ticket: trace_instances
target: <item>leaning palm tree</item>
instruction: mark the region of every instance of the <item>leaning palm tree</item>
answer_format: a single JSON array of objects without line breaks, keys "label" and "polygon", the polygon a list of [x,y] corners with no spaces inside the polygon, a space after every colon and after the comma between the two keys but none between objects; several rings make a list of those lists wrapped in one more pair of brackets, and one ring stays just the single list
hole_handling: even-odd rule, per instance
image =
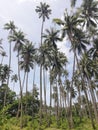
[{"label": "leaning palm tree", "polygon": [[[45,3],[40,2],[40,6],[37,6],[35,10],[39,15],[39,18],[42,18],[42,22],[41,31],[41,38],[40,45],[42,45],[42,41],[43,43],[42,38],[43,33],[44,23],[46,19],[49,19],[49,15],[51,14],[51,10],[49,5]],[[40,67],[40,124],[41,126],[42,114],[42,64]]]}]

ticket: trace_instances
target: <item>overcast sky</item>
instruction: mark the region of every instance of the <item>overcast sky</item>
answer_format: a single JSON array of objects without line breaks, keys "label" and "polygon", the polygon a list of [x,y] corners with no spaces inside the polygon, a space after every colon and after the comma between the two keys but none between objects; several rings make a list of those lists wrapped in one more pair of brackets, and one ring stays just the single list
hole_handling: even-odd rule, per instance
[{"label": "overcast sky", "polygon": [[[38,18],[38,14],[36,14],[35,10],[36,6],[40,4],[40,1],[45,2],[49,4],[51,9],[52,9],[52,13],[50,17],[50,20],[46,20],[44,29],[49,28],[52,26],[56,26],[52,23],[52,19],[55,18],[61,18],[63,15],[65,8],[68,8],[70,11],[70,5],[69,1],[71,0],[0,0],[0,38],[3,38],[4,48],[7,52],[8,55],[8,43],[7,39],[8,33],[7,31],[3,30],[4,24],[9,22],[10,21],[14,21],[15,25],[20,29],[27,35],[26,37],[34,43],[39,44],[40,40],[40,33],[41,23],[41,19]],[[58,43],[58,47],[65,53],[68,58],[68,59],[72,59],[72,53],[69,53],[69,44],[65,39],[64,42],[60,43]],[[17,67],[15,67],[15,64],[17,64],[17,60],[15,60],[15,55],[13,55],[12,58],[12,65],[15,72],[17,71]],[[73,69],[72,68],[72,64],[69,64],[68,67],[69,70]],[[8,57],[4,62],[8,64]],[[72,63],[72,60],[70,60],[70,63]]]}]

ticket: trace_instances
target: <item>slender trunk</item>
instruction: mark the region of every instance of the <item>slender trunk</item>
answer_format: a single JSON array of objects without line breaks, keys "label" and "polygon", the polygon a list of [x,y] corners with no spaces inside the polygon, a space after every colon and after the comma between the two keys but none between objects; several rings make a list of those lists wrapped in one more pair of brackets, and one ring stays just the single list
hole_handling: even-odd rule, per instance
[{"label": "slender trunk", "polygon": [[79,100],[78,105],[79,103],[79,109],[80,109],[79,111],[80,123],[82,119],[82,110],[81,105],[82,105],[81,101],[81,97],[80,86],[78,86],[78,88]]},{"label": "slender trunk", "polygon": [[[40,122],[39,123],[41,127],[42,121],[42,65],[40,65]],[[44,20],[42,19],[41,34],[41,46],[42,44],[43,40],[42,42],[43,38],[42,36],[43,34],[43,30],[44,24]]]},{"label": "slender trunk", "polygon": [[[50,127],[51,121],[51,112],[52,108],[51,110],[52,106],[52,88],[51,79],[50,82],[50,111],[49,115],[50,113],[49,118],[49,122],[48,126]],[[51,72],[51,69],[50,70]]]},{"label": "slender trunk", "polygon": [[46,82],[45,73],[45,69],[43,67],[43,77],[44,89],[44,106],[45,114],[47,114],[46,103]]},{"label": "slender trunk", "polygon": [[[92,114],[93,116],[90,104],[88,98],[86,90],[84,86],[84,81],[85,83],[83,75],[81,73],[82,86],[86,97],[87,103],[89,114],[91,121],[93,129],[96,129],[93,118]],[[78,68],[80,72],[81,72],[78,60],[77,56],[76,54],[76,59]]]},{"label": "slender trunk", "polygon": [[58,112],[59,108],[59,104],[58,91],[58,82],[56,80],[56,84],[57,96],[57,103],[56,112],[56,116],[57,126],[58,124],[59,119]]},{"label": "slender trunk", "polygon": [[[34,96],[34,91],[35,79],[35,74],[36,68],[36,64],[34,64],[34,71],[33,76],[33,80],[32,93],[32,99]],[[33,121],[34,113],[33,110],[34,112],[33,108],[34,110],[33,106],[33,102],[32,105],[32,119]]]},{"label": "slender trunk", "polygon": [[87,93],[85,88],[84,87],[84,92],[86,97],[88,108],[89,114],[91,121],[93,129],[96,129],[93,118],[93,116],[90,104],[89,102]]},{"label": "slender trunk", "polygon": [[[21,100],[20,102],[21,98],[20,100],[19,98],[18,109],[16,117],[18,118],[20,113],[20,108],[21,102],[20,104]],[[25,72],[22,84],[20,91],[22,89],[23,92],[24,85],[26,74],[26,72]],[[19,77],[19,76],[18,75],[18,77]],[[21,93],[20,94],[21,96]]]},{"label": "slender trunk", "polygon": [[4,55],[3,57],[2,55],[1,64],[3,64]]},{"label": "slender trunk", "polygon": [[41,32],[41,46],[42,44],[43,40],[42,42],[43,38],[42,35],[43,37],[43,31],[44,25],[44,21],[42,20]]},{"label": "slender trunk", "polygon": [[[6,101],[8,88],[9,84],[10,72],[10,71],[9,72],[7,82],[7,86],[5,90],[4,97],[4,106],[6,106]],[[10,70],[11,66],[11,42],[9,45],[9,70]]]},{"label": "slender trunk", "polygon": [[24,128],[23,127],[23,107],[22,98],[23,96],[21,83],[20,71],[19,62],[19,50],[18,53],[18,75],[19,79],[20,91],[20,107],[21,111],[20,120],[20,129]]},{"label": "slender trunk", "polygon": [[74,56],[73,67],[72,80],[70,88],[70,102],[69,115],[69,120],[70,121],[69,124],[70,122],[69,127],[71,130],[74,126],[72,112],[72,94],[73,84],[73,80],[75,69],[75,58],[76,56],[74,51]]},{"label": "slender trunk", "polygon": [[26,82],[26,105],[25,110],[25,114],[27,114],[27,102],[28,90],[28,75],[29,73],[27,71]]},{"label": "slender trunk", "polygon": [[88,79],[88,84],[89,86],[92,99],[92,100],[94,111],[95,118],[97,123],[98,123],[98,115],[97,108],[96,101],[92,88],[90,79]]},{"label": "slender trunk", "polygon": [[40,67],[40,127],[42,123],[42,64]]}]

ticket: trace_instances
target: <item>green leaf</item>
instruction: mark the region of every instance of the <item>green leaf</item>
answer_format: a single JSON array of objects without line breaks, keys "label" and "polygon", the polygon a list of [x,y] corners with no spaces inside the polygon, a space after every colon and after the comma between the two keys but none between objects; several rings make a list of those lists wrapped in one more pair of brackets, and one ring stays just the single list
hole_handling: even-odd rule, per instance
[{"label": "green leaf", "polygon": [[59,25],[64,25],[64,22],[60,19],[53,19],[53,22],[57,23]]}]

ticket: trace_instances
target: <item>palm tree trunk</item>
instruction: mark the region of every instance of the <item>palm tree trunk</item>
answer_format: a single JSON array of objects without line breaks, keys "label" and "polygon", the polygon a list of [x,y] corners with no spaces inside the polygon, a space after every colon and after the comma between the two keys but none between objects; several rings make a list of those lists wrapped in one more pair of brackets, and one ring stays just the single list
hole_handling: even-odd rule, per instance
[{"label": "palm tree trunk", "polygon": [[[40,127],[42,123],[41,124],[42,120],[42,65],[40,65]],[[42,20],[41,33],[41,44],[42,46],[42,42],[43,36],[42,38],[43,32],[44,22],[43,18]]]},{"label": "palm tree trunk", "polygon": [[45,73],[45,69],[43,67],[43,77],[44,89],[44,102],[45,114],[47,115],[46,102],[46,84]]},{"label": "palm tree trunk", "polygon": [[[50,113],[49,118],[49,122],[48,126],[50,127],[51,121],[51,112],[52,108],[51,110],[52,106],[52,88],[51,79],[50,82],[50,111],[49,115]],[[50,71],[51,73],[51,68]]]},{"label": "palm tree trunk", "polygon": [[[33,76],[33,80],[32,93],[32,99],[34,95],[34,91],[35,79],[35,74],[36,68],[36,64],[34,64],[34,71]],[[33,113],[34,109],[33,111],[34,107],[33,109],[33,103],[32,105],[32,119],[33,121],[34,111]]]},{"label": "palm tree trunk", "polygon": [[1,64],[3,64],[4,55],[3,57],[2,55]]},{"label": "palm tree trunk", "polygon": [[[92,114],[93,116],[91,108],[88,98],[88,96],[86,90],[84,86],[84,81],[85,83],[83,75],[81,73],[82,86],[86,97],[87,103],[89,114],[91,121],[93,129],[96,129],[93,119],[93,117]],[[76,59],[78,68],[80,72],[81,72],[78,60],[77,56],[76,54]]]},{"label": "palm tree trunk", "polygon": [[57,103],[56,112],[56,116],[57,126],[58,124],[59,118],[58,114],[59,108],[59,104],[58,91],[58,82],[56,80],[56,84],[57,96]]},{"label": "palm tree trunk", "polygon": [[42,64],[40,67],[40,127],[42,123]]},{"label": "palm tree trunk", "polygon": [[89,86],[92,99],[92,101],[94,109],[94,113],[97,124],[98,122],[98,115],[97,108],[96,101],[92,88],[90,79],[88,79],[88,84]]},{"label": "palm tree trunk", "polygon": [[[6,106],[6,101],[7,95],[7,91],[9,84],[10,73],[9,75],[8,73],[7,86],[5,90],[4,97],[4,106]],[[9,49],[9,71],[11,67],[11,44],[10,42]]]},{"label": "palm tree trunk", "polygon": [[[21,101],[19,99],[18,108],[18,109],[16,117],[18,118],[19,116],[20,111],[20,107],[21,103],[20,104]],[[21,87],[23,88],[21,88],[23,92],[24,84],[26,75],[26,71],[24,74],[22,85]],[[21,94],[20,93],[20,95],[21,95]]]},{"label": "palm tree trunk", "polygon": [[76,56],[74,51],[74,56],[73,67],[72,80],[70,90],[70,102],[69,115],[69,120],[70,121],[69,124],[70,122],[69,127],[71,130],[74,126],[72,114],[72,92],[73,84],[73,80],[75,69],[75,58]]},{"label": "palm tree trunk", "polygon": [[19,62],[19,50],[18,52],[18,74],[20,87],[20,105],[21,109],[20,107],[21,111],[20,124],[20,129],[22,129],[23,125],[23,107],[22,98],[23,96],[21,83],[20,73]]},{"label": "palm tree trunk", "polygon": [[28,75],[29,73],[27,71],[26,82],[26,103],[25,112],[27,115],[27,102],[28,90]]}]

